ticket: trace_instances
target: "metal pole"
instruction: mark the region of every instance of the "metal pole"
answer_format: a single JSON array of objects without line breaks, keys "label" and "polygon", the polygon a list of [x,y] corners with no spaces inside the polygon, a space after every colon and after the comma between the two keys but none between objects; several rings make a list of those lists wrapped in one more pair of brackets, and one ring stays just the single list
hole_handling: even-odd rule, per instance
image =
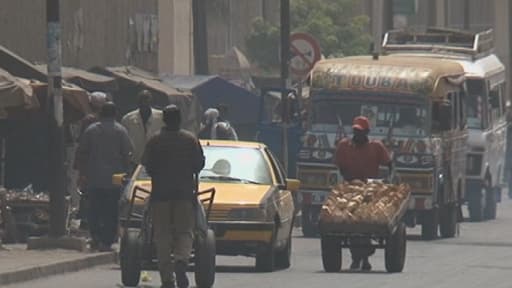
[{"label": "metal pole", "polygon": [[280,23],[281,31],[281,85],[282,91],[281,95],[282,111],[282,125],[283,129],[282,142],[282,159],[285,171],[288,173],[288,134],[289,112],[289,107],[287,87],[288,74],[289,70],[290,36],[290,0],[281,0],[281,25]]},{"label": "metal pole", "polygon": [[469,0],[465,0],[464,3],[464,16],[463,29],[468,30],[470,29],[470,5]]},{"label": "metal pole", "polygon": [[64,143],[63,116],[62,82],[61,77],[61,40],[59,0],[47,0],[47,23],[48,83],[47,105],[49,128],[49,161],[50,167],[49,171],[50,211],[50,218],[49,237],[58,238],[65,235],[65,221],[66,217],[65,208],[65,192],[66,188],[65,177],[64,152],[65,148]]},{"label": "metal pole", "polygon": [[194,55],[195,67],[195,74],[208,75],[208,54],[207,37],[206,0],[192,0],[193,22]]}]

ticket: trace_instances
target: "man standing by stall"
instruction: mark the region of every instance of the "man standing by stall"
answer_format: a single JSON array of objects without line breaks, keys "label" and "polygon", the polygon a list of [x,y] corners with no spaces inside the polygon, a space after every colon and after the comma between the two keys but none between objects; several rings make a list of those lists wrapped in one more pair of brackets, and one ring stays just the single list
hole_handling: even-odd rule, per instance
[{"label": "man standing by stall", "polygon": [[[353,119],[353,139],[342,139],[337,145],[335,160],[340,172],[343,176],[345,181],[359,180],[366,181],[373,178],[374,179],[379,177],[379,165],[388,165],[390,172],[392,167],[391,157],[385,146],[379,141],[369,140],[368,136],[370,129],[370,121],[365,117],[359,116]],[[361,269],[367,271],[372,270],[368,258],[376,252],[374,248],[359,247],[357,248],[350,248],[353,262],[350,269]],[[361,239],[357,244],[363,246],[371,243],[371,239]]]},{"label": "man standing by stall", "polygon": [[134,160],[136,163],[140,163],[147,141],[153,136],[160,132],[160,131],[164,125],[162,118],[162,111],[155,109],[151,107],[153,96],[149,90],[143,90],[138,95],[138,109],[128,113],[123,117],[121,122],[126,129],[134,145]]}]

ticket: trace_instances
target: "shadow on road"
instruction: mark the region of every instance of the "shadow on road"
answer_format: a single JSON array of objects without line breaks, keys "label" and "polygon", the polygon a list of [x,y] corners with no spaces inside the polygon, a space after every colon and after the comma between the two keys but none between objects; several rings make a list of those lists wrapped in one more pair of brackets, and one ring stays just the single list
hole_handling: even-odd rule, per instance
[{"label": "shadow on road", "polygon": [[394,274],[392,273],[388,273],[387,271],[377,270],[368,271],[352,270],[347,269],[336,273],[328,273],[322,270],[314,272],[317,274],[365,274],[372,275],[372,274],[376,275],[389,274]]},{"label": "shadow on road", "polygon": [[216,272],[219,273],[256,273],[255,268],[254,266],[244,266],[226,265],[218,265],[216,268]]}]

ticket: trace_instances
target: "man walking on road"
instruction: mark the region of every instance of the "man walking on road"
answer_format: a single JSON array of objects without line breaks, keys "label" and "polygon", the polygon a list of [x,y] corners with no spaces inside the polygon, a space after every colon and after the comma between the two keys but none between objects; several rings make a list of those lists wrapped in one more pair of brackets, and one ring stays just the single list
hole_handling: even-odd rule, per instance
[{"label": "man walking on road", "polygon": [[147,90],[143,90],[138,95],[139,100],[138,109],[128,113],[123,117],[121,122],[126,129],[134,145],[134,160],[136,163],[140,163],[147,141],[153,136],[159,133],[164,124],[162,120],[162,111],[155,109],[151,107],[152,101],[152,96],[151,92]]},{"label": "man walking on road", "polygon": [[[179,108],[173,104],[164,108],[163,115],[165,126],[159,134],[150,139],[147,145],[142,162],[152,179],[152,190],[150,204],[153,228],[153,237],[157,252],[159,270],[163,288],[175,287],[175,279],[179,288],[186,288],[190,284],[186,275],[186,270],[192,249],[195,223],[194,192],[196,188],[194,176],[202,170],[205,162],[203,151],[199,142],[193,135],[180,129],[181,117]],[[171,251],[174,256],[174,264],[171,257]]]},{"label": "man walking on road", "polygon": [[[358,180],[365,181],[379,177],[379,165],[388,165],[391,172],[391,159],[389,153],[384,145],[379,141],[370,141],[368,137],[370,129],[369,121],[366,117],[358,116],[353,121],[353,139],[342,139],[337,145],[335,160],[340,172],[346,181]],[[372,270],[368,258],[376,252],[374,248],[359,247],[357,248],[350,248],[353,262],[350,269],[361,269],[367,271]],[[356,243],[363,246],[371,244],[371,239],[362,239]]]},{"label": "man walking on road", "polygon": [[121,190],[112,183],[112,175],[120,173],[128,173],[130,161],[133,148],[125,128],[115,121],[116,113],[116,108],[113,102],[108,102],[103,105],[100,114],[100,121],[88,127],[81,137],[77,155],[80,174],[88,192],[90,207],[88,214],[88,221],[92,242],[91,248],[103,251],[110,251],[117,235],[118,221],[118,203]]}]

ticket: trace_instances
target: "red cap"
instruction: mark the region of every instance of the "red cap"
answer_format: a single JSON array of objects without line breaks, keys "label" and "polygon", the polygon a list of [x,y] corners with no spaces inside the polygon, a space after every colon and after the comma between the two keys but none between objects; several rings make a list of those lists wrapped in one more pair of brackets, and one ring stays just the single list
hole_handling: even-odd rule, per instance
[{"label": "red cap", "polygon": [[354,117],[352,129],[363,130],[369,130],[370,128],[370,124],[368,118],[363,116],[359,116],[355,118]]}]

